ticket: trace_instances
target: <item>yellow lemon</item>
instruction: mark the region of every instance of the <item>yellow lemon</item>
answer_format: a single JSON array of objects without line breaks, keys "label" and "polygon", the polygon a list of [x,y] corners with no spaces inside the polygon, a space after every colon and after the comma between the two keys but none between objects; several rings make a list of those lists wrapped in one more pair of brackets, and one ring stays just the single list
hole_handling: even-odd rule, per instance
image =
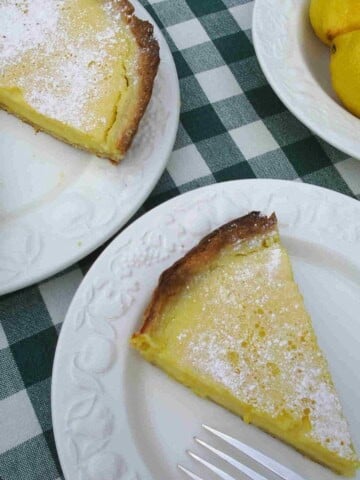
[{"label": "yellow lemon", "polygon": [[310,20],[313,28],[317,36],[326,44],[331,45],[333,39],[339,35],[345,33],[355,30],[360,29],[360,0],[311,0],[310,7]]},{"label": "yellow lemon", "polygon": [[333,87],[338,96],[341,100],[346,108],[355,115],[360,116],[360,29],[343,35],[338,36],[334,41],[331,50],[331,60],[330,67]]}]

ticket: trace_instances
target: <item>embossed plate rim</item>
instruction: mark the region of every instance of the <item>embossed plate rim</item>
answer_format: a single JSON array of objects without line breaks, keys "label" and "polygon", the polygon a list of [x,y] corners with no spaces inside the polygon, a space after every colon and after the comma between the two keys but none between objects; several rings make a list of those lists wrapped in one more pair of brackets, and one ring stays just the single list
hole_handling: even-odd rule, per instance
[{"label": "embossed plate rim", "polygon": [[[360,204],[351,198],[333,191],[307,184],[277,180],[254,179],[219,183],[188,192],[163,203],[137,220],[116,237],[96,261],[87,274],[74,297],[61,330],[54,361],[52,383],[52,413],[54,433],[61,464],[68,480],[91,480],[97,478],[95,473],[106,465],[109,480],[155,480],[149,472],[137,447],[129,412],[129,396],[128,370],[131,360],[128,338],[135,329],[141,312],[155,285],[159,274],[199,240],[205,234],[223,222],[254,209],[262,209],[267,213],[276,210],[282,235],[316,245],[332,250],[354,264],[357,274],[360,270],[360,259],[354,256],[360,237]],[[95,438],[99,436],[90,447],[78,436],[85,431],[92,432]],[[186,431],[188,443],[196,432]],[[172,383],[171,388],[178,388]]]},{"label": "embossed plate rim", "polygon": [[[89,162],[74,184],[72,184],[52,202],[45,204],[3,224],[0,229],[3,241],[1,255],[3,273],[0,267],[0,296],[41,281],[72,265],[99,247],[119,230],[139,208],[151,192],[164,170],[175,141],[178,126],[180,109],[180,97],[179,84],[175,64],[165,39],[155,22],[138,0],[134,0],[133,4],[138,15],[150,21],[154,26],[155,34],[159,42],[161,60],[157,77],[154,86],[154,93],[144,117],[151,111],[156,115],[162,112],[161,122],[154,122],[153,131],[149,133],[155,140],[154,149],[145,148],[141,143],[142,136],[146,137],[147,130],[140,127],[132,146],[123,163],[116,167],[112,165],[106,166],[108,161],[94,156],[89,156]],[[79,204],[79,210],[83,209],[84,219],[79,220],[78,233],[71,236],[65,227],[73,229],[70,204],[75,198]],[[100,219],[100,206],[106,214],[112,208],[107,221]],[[8,247],[17,243],[20,244],[15,253]],[[99,207],[97,202],[103,192],[105,198]],[[29,127],[18,120],[20,129]],[[85,216],[89,213],[86,208],[92,209],[90,220]],[[65,225],[62,231],[55,225],[59,223]],[[24,232],[28,240],[20,241]],[[161,100],[166,97],[168,102],[165,106]],[[59,142],[51,138],[46,141]],[[109,174],[111,166],[114,175]],[[94,225],[96,216],[98,223]]]},{"label": "embossed plate rim", "polygon": [[[308,66],[301,51],[301,41],[320,42],[311,30],[312,39],[304,39],[300,24],[303,20],[304,10],[308,4],[307,0],[255,0],[252,24],[252,34],[255,51],[262,70],[266,78],[277,95],[284,104],[304,125],[321,138],[340,150],[356,159],[360,159],[360,142],[358,134],[360,120],[348,111],[337,101],[330,97],[316,80]],[[294,93],[296,84],[300,96],[297,100]],[[291,52],[288,56],[285,51],[285,47]],[[270,28],[263,29],[262,22]],[[283,48],[282,57],[278,54]],[[273,51],[269,48],[274,45]],[[321,104],[323,111],[319,108]]]}]

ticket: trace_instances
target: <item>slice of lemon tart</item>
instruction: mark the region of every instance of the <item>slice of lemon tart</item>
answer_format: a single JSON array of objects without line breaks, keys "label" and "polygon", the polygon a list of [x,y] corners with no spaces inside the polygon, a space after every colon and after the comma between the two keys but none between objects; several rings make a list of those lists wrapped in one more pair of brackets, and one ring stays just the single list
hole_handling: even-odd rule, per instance
[{"label": "slice of lemon tart", "polygon": [[267,217],[254,212],[221,227],[206,237],[192,250],[163,273],[144,316],[144,323],[140,331],[132,336],[132,344],[149,361],[157,365],[201,396],[209,398],[291,445],[309,457],[341,474],[352,476],[359,464],[352,444],[348,426],[324,356],[318,345],[310,318],[304,307],[303,299],[294,280],[288,254],[280,242],[275,215]]},{"label": "slice of lemon tart", "polygon": [[159,60],[159,50],[157,42],[154,38],[152,25],[137,18],[131,5],[127,0],[1,0],[0,5],[0,106],[34,126],[66,142],[117,162],[122,158],[130,145],[150,98]]}]

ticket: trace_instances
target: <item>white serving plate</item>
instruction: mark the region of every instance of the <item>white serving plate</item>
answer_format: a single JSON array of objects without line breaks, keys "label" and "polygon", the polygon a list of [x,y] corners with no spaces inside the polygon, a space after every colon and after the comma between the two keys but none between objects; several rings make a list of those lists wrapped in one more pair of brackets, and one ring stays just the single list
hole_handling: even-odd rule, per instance
[{"label": "white serving plate", "polygon": [[312,29],[309,18],[309,0],[256,0],[254,7],[252,31],[256,53],[264,74],[277,95],[290,111],[303,123],[317,135],[342,151],[358,159],[360,158],[360,120],[345,109],[337,97],[331,86],[330,67],[330,48],[323,44],[316,36]]},{"label": "white serving plate", "polygon": [[169,49],[159,29],[146,10],[135,0],[136,15],[150,21],[155,27],[155,35],[160,45],[161,62],[154,86],[153,95],[130,150],[121,164],[117,166],[108,161],[69,146],[43,133],[36,133],[34,129],[4,111],[0,111],[0,295],[39,281],[73,264],[91,252],[117,232],[136,211],[148,196],[164,170],[173,146],[178,125],[180,104],[177,72]]},{"label": "white serving plate", "polygon": [[196,466],[184,451],[190,447],[199,451],[193,440],[194,434],[208,440],[210,435],[201,431],[201,423],[207,423],[240,439],[293,469],[308,480],[338,480],[338,476],[302,456],[294,450],[211,402],[200,398],[146,362],[129,347],[129,337],[141,324],[141,316],[161,273],[211,230],[229,220],[253,210],[277,213],[282,239],[290,254],[296,279],[303,294],[321,345],[327,357],[356,445],[360,447],[360,417],[357,410],[360,400],[360,246],[360,204],[349,197],[315,186],[292,182],[256,179],[235,181],[208,186],[174,198],[144,215],[121,233],[101,255],[83,280],[69,308],[58,342],[52,377],[52,413],[56,443],[65,478],[72,480],[180,480],[184,478],[175,466],[179,462],[202,473],[205,479],[214,478]]}]

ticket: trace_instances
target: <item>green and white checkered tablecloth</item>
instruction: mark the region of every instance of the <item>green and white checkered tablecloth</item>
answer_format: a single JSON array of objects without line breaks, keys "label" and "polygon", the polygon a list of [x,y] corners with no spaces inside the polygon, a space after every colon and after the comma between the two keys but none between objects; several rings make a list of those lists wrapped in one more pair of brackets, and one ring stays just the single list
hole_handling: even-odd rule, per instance
[{"label": "green and white checkered tablecloth", "polygon": [[[181,120],[174,150],[165,172],[151,195],[136,216],[178,194],[201,186],[225,180],[256,177],[288,179],[321,185],[360,199],[360,162],[347,157],[315,136],[289,113],[265,80],[254,53],[251,37],[251,22],[253,2],[248,0],[141,0],[164,33],[174,56],[180,81],[182,101]],[[87,270],[101,251],[100,249],[78,264],[45,282],[0,298],[0,479],[5,480],[54,480],[63,477],[57,457],[51,420],[50,395],[52,363],[58,335],[67,309],[73,295]]]}]

